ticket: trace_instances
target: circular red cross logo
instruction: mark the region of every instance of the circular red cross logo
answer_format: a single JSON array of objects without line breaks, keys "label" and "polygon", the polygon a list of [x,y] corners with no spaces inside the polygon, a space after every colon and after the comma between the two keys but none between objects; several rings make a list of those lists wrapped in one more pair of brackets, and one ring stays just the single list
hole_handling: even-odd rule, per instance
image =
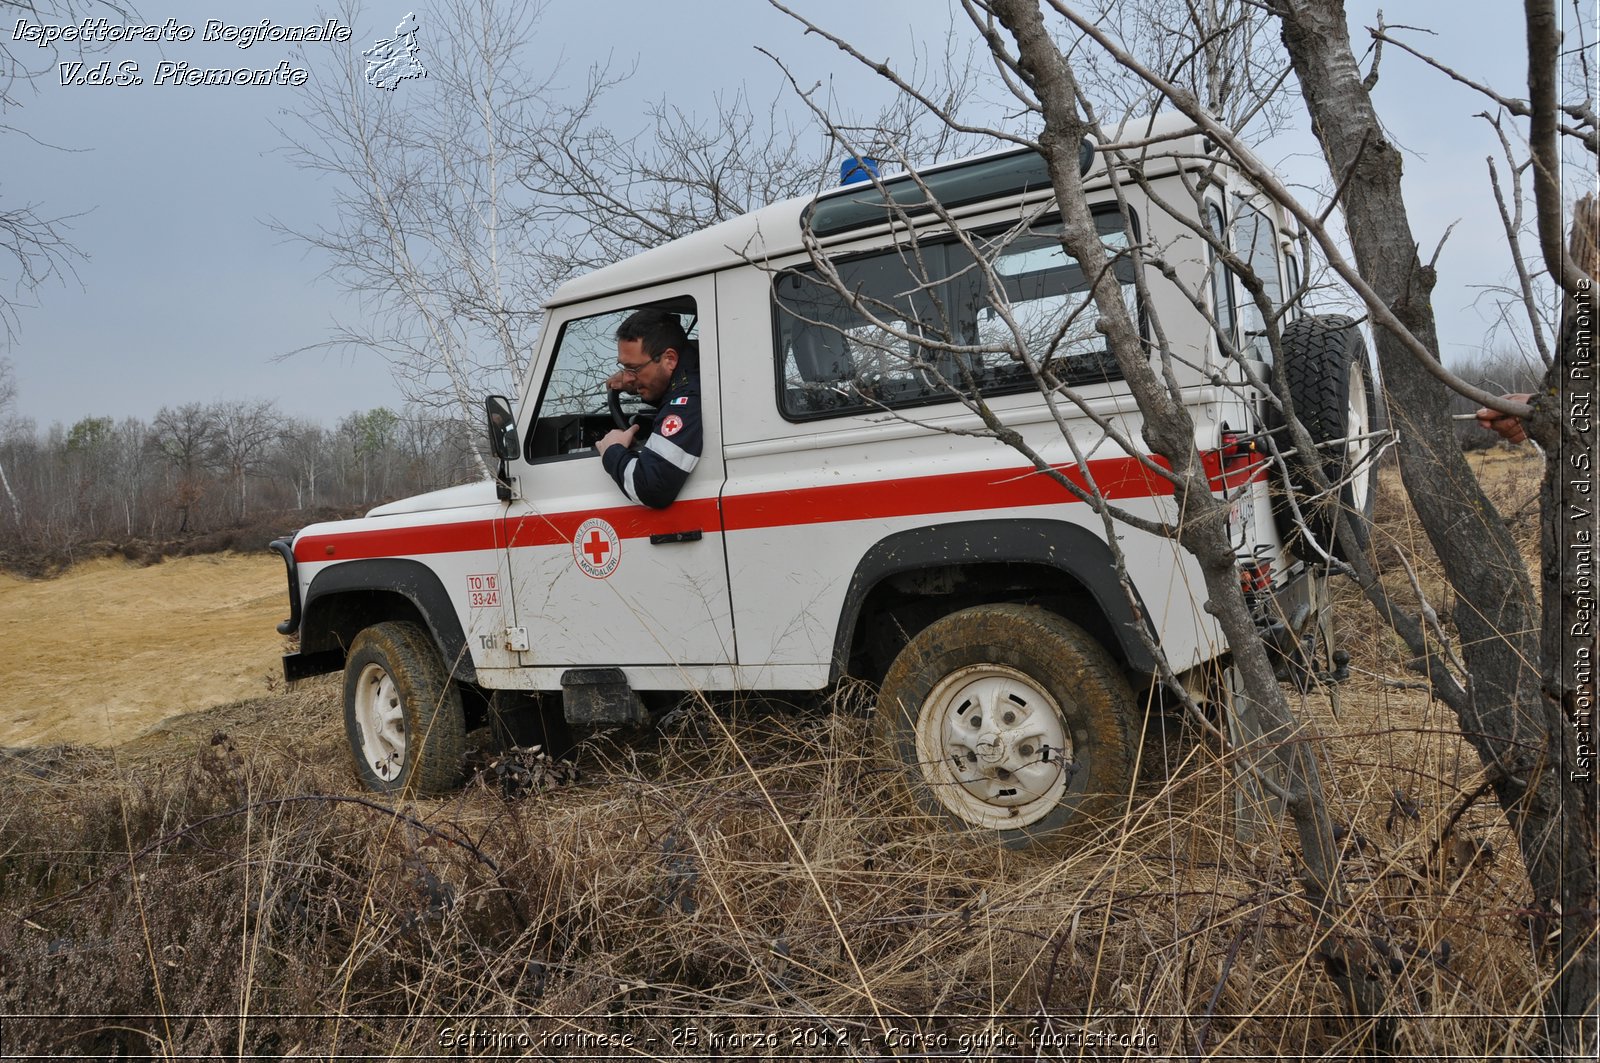
[{"label": "circular red cross logo", "polygon": [[607,578],[614,572],[620,562],[621,546],[620,539],[615,530],[608,522],[600,518],[591,518],[581,524],[573,538],[574,557],[579,568],[589,577],[599,579]]}]

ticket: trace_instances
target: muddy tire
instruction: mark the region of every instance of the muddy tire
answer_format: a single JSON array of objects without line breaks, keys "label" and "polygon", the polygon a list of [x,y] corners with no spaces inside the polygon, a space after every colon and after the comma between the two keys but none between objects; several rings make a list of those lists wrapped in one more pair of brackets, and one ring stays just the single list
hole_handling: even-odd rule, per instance
[{"label": "muddy tire", "polygon": [[[1283,358],[1281,369],[1294,410],[1314,443],[1321,445],[1315,458],[1296,454],[1288,460],[1289,483],[1304,523],[1297,521],[1286,492],[1279,490],[1273,511],[1282,539],[1305,560],[1317,561],[1322,555],[1304,539],[1307,531],[1336,557],[1347,558],[1347,551],[1338,545],[1336,533],[1340,523],[1351,528],[1356,543],[1364,548],[1369,541],[1376,480],[1376,464],[1370,436],[1376,425],[1376,397],[1365,343],[1353,320],[1341,315],[1305,316],[1285,326],[1282,336]],[[1329,483],[1341,485],[1335,495],[1318,497],[1311,489],[1307,469],[1319,467]],[[1291,443],[1280,412],[1271,406],[1269,419],[1279,450],[1288,450]]]},{"label": "muddy tire", "polygon": [[410,622],[386,622],[364,629],[351,644],[345,669],[344,700],[346,732],[358,778],[369,790],[417,795],[441,794],[461,784],[465,743],[465,722],[459,688],[451,681],[431,637],[422,627]]},{"label": "muddy tire", "polygon": [[1138,719],[1131,690],[1110,655],[1086,633],[1060,617],[1037,607],[1000,604],[972,607],[943,617],[916,635],[894,661],[881,687],[874,723],[882,753],[897,765],[900,784],[922,810],[949,819],[957,827],[993,831],[1009,847],[1066,847],[1123,809],[1133,779],[1138,741]]}]

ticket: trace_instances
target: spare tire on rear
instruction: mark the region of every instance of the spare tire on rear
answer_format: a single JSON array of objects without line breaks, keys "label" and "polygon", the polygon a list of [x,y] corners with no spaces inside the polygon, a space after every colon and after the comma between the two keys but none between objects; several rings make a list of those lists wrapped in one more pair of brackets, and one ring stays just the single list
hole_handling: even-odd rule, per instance
[{"label": "spare tire on rear", "polygon": [[[1278,369],[1295,413],[1318,450],[1310,456],[1295,450],[1282,413],[1275,404],[1268,404],[1266,420],[1279,453],[1294,452],[1286,459],[1287,485],[1280,468],[1273,512],[1283,541],[1304,560],[1318,561],[1325,551],[1345,560],[1350,552],[1339,544],[1339,529],[1346,526],[1357,549],[1369,542],[1377,469],[1373,441],[1377,404],[1366,344],[1353,319],[1343,315],[1304,316],[1283,327],[1282,360]],[[1319,468],[1332,490],[1319,493],[1308,471]]]}]

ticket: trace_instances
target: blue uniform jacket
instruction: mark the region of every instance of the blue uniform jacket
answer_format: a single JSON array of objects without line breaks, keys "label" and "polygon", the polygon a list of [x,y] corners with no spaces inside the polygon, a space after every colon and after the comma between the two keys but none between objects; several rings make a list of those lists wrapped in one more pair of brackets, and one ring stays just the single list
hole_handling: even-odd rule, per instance
[{"label": "blue uniform jacket", "polygon": [[631,501],[654,508],[665,508],[673,502],[700,458],[703,442],[703,430],[697,374],[680,364],[653,422],[651,431],[642,446],[631,450],[617,443],[607,449],[602,457],[604,467]]}]

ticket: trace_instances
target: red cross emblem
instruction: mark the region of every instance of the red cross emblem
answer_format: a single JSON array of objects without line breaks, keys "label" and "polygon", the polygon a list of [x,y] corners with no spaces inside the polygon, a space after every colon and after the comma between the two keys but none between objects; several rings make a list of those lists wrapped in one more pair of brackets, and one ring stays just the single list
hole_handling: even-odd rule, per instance
[{"label": "red cross emblem", "polygon": [[573,555],[579,569],[588,577],[598,579],[608,578],[616,569],[620,562],[621,542],[616,530],[606,520],[596,517],[584,521],[577,530],[572,539]]}]

